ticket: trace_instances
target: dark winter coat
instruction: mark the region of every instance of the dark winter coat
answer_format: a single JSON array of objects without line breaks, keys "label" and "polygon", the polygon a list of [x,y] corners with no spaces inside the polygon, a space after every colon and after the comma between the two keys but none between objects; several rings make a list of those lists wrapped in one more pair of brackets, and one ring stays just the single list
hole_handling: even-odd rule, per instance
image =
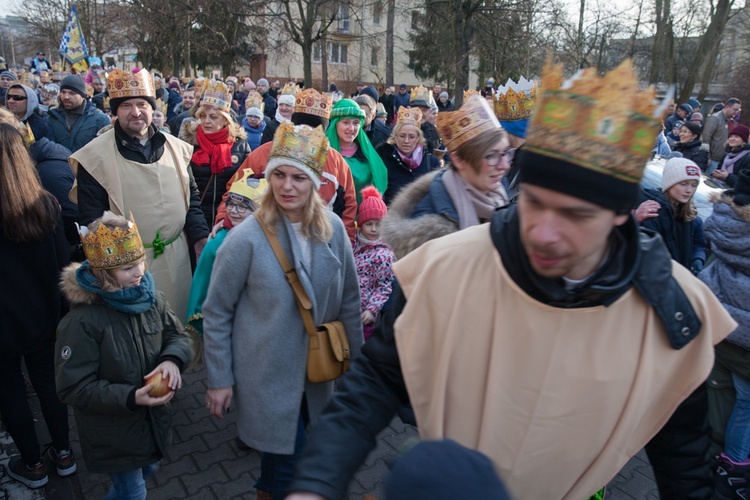
[{"label": "dark winter coat", "polygon": [[99,130],[106,126],[110,125],[110,118],[95,106],[87,99],[84,104],[85,108],[83,113],[74,124],[72,128],[68,128],[62,107],[50,110],[47,116],[48,126],[47,138],[61,145],[74,152],[83,147],[96,137]]},{"label": "dark winter coat", "polygon": [[278,105],[275,97],[270,94],[270,92],[266,92],[266,93],[262,95],[264,104],[264,114],[271,119],[274,119]]},{"label": "dark winter coat", "polygon": [[46,342],[53,342],[56,327],[61,315],[61,299],[58,287],[60,272],[69,262],[69,246],[65,238],[62,219],[58,212],[57,223],[53,229],[47,232],[43,240],[36,242],[20,243],[6,238],[2,225],[2,207],[0,207],[0,279],[2,286],[0,293],[0,363],[2,358],[17,357],[38,350]]},{"label": "dark winter coat", "polygon": [[182,370],[190,361],[193,355],[192,341],[179,320],[169,307],[163,293],[157,291],[155,304],[145,313],[135,315],[117,311],[106,305],[99,296],[82,288],[76,280],[75,273],[80,264],[74,264],[65,269],[62,279],[63,292],[72,305],[71,311],[61,321],[57,331],[56,354],[56,385],[59,398],[74,409],[84,460],[89,471],[100,473],[123,472],[153,464],[163,457],[171,441],[171,404],[151,407],[135,405],[134,391],[144,385],[144,377],[163,361],[171,360]]},{"label": "dark winter coat", "polygon": [[681,153],[683,157],[692,161],[703,171],[705,172],[709,161],[708,151],[702,147],[702,143],[700,138],[695,139],[695,140],[685,143],[678,142],[674,144],[673,151]]},{"label": "dark winter coat", "polygon": [[379,101],[385,109],[388,116],[387,121],[388,124],[392,124],[394,120],[394,94],[389,95],[384,93],[380,96]]},{"label": "dark winter coat", "polygon": [[405,92],[404,95],[398,92],[393,95],[393,110],[394,116],[396,116],[400,107],[402,106],[409,107],[410,100],[411,96],[409,92]]},{"label": "dark winter coat", "polygon": [[424,135],[426,142],[426,151],[431,154],[435,149],[439,149],[442,143],[438,132],[436,126],[429,122],[422,123],[421,129]]},{"label": "dark winter coat", "polygon": [[365,130],[365,132],[373,147],[376,149],[387,141],[391,134],[391,128],[374,118],[369,129]]},{"label": "dark winter coat", "polygon": [[447,100],[444,104],[438,99],[436,102],[439,112],[448,111],[454,111],[454,107],[453,103],[449,100]]},{"label": "dark winter coat", "polygon": [[[729,174],[725,182],[728,186],[733,187],[735,186],[739,173],[744,170],[750,168],[750,143],[745,143],[744,145],[738,148],[735,152],[748,151],[745,155],[734,163],[732,173]],[[726,154],[722,159],[717,169],[723,169],[726,158]],[[727,154],[731,153],[731,148],[727,147]]]},{"label": "dark winter coat", "polygon": [[439,160],[430,154],[425,153],[419,166],[415,169],[410,169],[404,162],[398,153],[396,146],[393,144],[383,143],[376,149],[384,163],[388,171],[388,188],[383,195],[383,199],[388,206],[391,202],[403,188],[414,181],[418,178],[430,172],[439,168]]},{"label": "dark winter coat", "polygon": [[649,200],[657,201],[661,206],[658,217],[650,218],[641,222],[641,226],[656,232],[660,235],[673,259],[690,270],[695,260],[700,260],[702,265],[706,260],[706,244],[702,228],[702,221],[699,216],[689,222],[676,220],[671,204],[661,190],[647,188],[641,190],[639,204]]},{"label": "dark winter coat", "polygon": [[280,124],[276,119],[272,118],[265,117],[264,121],[266,125],[262,134],[261,139],[261,144],[264,144],[268,142],[272,142],[276,131]]},{"label": "dark winter coat", "polygon": [[[406,304],[402,293],[398,288],[394,293],[394,306],[384,312],[382,320],[362,350],[362,354],[339,384],[337,391],[317,427],[310,437],[298,464],[290,491],[311,491],[332,499],[344,498],[349,480],[374,445],[376,434],[390,422],[397,406],[408,403],[409,397],[405,386],[394,336],[394,322]],[[713,493],[713,482],[707,452],[709,444],[706,389],[703,385],[684,401],[661,430],[646,446],[662,498],[698,499],[709,500]],[[611,265],[614,274],[607,272],[601,278],[612,281],[611,286],[597,291],[594,287],[581,291],[587,308],[592,303],[607,303],[604,294],[618,296],[632,289],[636,280],[638,289],[659,290],[661,298],[652,296],[646,300],[656,308],[655,302],[670,304],[658,313],[662,319],[675,314],[672,305],[699,321],[688,300],[671,275],[671,262],[661,246],[649,235],[638,231],[633,222],[621,230],[626,250],[621,263]],[[518,232],[517,207],[513,205],[496,213],[491,223],[490,232],[494,245],[505,263],[506,257],[500,247],[501,241]],[[528,293],[550,294],[552,290],[544,290],[545,283],[540,282],[519,284]],[[670,343],[690,341],[681,339],[679,329],[668,328]],[[520,242],[509,242],[510,247],[520,248]],[[512,263],[504,265],[507,269],[514,267]]]},{"label": "dark winter coat", "polygon": [[73,186],[75,177],[67,160],[71,153],[68,149],[43,137],[33,143],[30,148],[30,153],[37,166],[37,170],[43,187],[55,196],[61,206],[63,225],[66,239],[70,245],[78,245],[80,240],[75,224],[78,220],[79,213],[77,205],[71,201],[68,195]]}]

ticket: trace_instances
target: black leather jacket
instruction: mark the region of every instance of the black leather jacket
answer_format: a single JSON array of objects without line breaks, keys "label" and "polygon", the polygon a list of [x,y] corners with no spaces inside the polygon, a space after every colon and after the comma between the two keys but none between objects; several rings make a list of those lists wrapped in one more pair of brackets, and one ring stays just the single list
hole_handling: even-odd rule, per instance
[{"label": "black leather jacket", "polygon": [[[310,436],[296,470],[295,480],[288,491],[311,491],[332,499],[345,498],[349,481],[376,442],[376,436],[391,420],[398,405],[409,404],[394,338],[393,323],[405,306],[405,300],[399,288],[395,286],[392,307],[384,309],[380,325],[362,349],[362,354],[341,381],[331,402]],[[568,292],[562,284],[531,276],[525,269],[510,275],[518,285],[538,299],[554,303],[556,307],[571,308],[612,303],[634,285],[646,301],[654,307],[664,322],[672,348],[680,349],[699,333],[700,323],[685,295],[672,277],[669,256],[656,235],[639,230],[632,219],[613,234],[618,249],[598,273],[578,289]],[[654,470],[661,497],[665,499],[709,499],[713,494],[713,483],[708,456],[709,437],[707,415],[707,393],[704,385],[681,404],[664,427],[645,447]],[[523,267],[524,252],[519,249],[517,208],[513,206],[495,213],[490,227],[493,241],[507,269]],[[677,311],[684,313],[685,321],[675,326],[674,317]],[[687,336],[681,332],[685,325],[691,330]]]}]

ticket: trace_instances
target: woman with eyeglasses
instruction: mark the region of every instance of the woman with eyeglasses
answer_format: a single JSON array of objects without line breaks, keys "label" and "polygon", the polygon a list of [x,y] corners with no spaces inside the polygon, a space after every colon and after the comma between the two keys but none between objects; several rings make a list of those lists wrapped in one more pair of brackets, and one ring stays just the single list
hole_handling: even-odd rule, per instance
[{"label": "woman with eyeglasses", "polygon": [[397,121],[390,136],[385,143],[381,144],[376,150],[383,161],[388,172],[388,187],[382,198],[387,206],[395,196],[406,186],[422,176],[441,167],[438,159],[427,151],[425,137],[420,127],[422,114],[419,108],[415,107],[411,108],[401,107],[398,114]]},{"label": "woman with eyeglasses", "polygon": [[450,155],[451,163],[450,167],[422,176],[404,188],[391,200],[388,213],[381,225],[382,238],[393,250],[397,257],[401,258],[427,241],[468,227],[488,222],[494,212],[508,203],[508,197],[500,182],[509,168],[509,139],[487,102],[480,96],[469,96],[458,111],[440,113],[437,118],[438,130]]},{"label": "woman with eyeglasses", "polygon": [[244,176],[233,183],[229,190],[225,202],[226,216],[223,221],[224,227],[217,232],[216,236],[208,241],[198,261],[191,287],[185,324],[187,329],[195,341],[194,345],[199,346],[203,344],[196,337],[203,337],[203,318],[202,307],[208,292],[211,274],[218,250],[230,230],[251,216],[257,207],[255,201],[265,192],[267,185],[267,180],[249,177],[252,171],[248,170]]}]

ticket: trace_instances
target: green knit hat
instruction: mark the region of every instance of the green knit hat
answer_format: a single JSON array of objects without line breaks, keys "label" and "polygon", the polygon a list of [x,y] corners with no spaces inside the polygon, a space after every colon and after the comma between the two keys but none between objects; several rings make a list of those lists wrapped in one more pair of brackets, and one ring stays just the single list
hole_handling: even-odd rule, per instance
[{"label": "green knit hat", "polygon": [[330,114],[330,119],[333,120],[336,118],[359,118],[362,123],[366,117],[365,113],[354,100],[348,99],[341,99],[333,107]]}]

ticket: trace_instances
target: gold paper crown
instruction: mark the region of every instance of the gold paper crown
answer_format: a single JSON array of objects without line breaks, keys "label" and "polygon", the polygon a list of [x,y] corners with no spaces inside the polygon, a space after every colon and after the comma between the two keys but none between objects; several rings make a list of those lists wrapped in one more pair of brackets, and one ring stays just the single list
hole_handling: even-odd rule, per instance
[{"label": "gold paper crown", "polygon": [[411,90],[410,101],[410,106],[419,106],[430,107],[430,101],[432,97],[432,91],[428,89],[422,85],[419,86]]},{"label": "gold paper crown", "polygon": [[499,87],[497,91],[493,96],[494,107],[497,118],[501,121],[517,121],[527,119],[531,116],[536,99],[537,93],[537,86],[535,82],[527,80],[522,76],[517,83],[509,78],[505,85]]},{"label": "gold paper crown", "polygon": [[156,97],[153,77],[145,68],[135,73],[119,69],[115,69],[107,76],[107,87],[110,99],[119,98],[146,97]]},{"label": "gold paper crown", "polygon": [[304,125],[296,126],[287,122],[280,124],[275,134],[267,166],[291,165],[308,169],[320,178],[324,169],[329,143],[322,125],[314,128]]},{"label": "gold paper crown", "polygon": [[329,119],[332,106],[332,98],[326,94],[322,94],[312,88],[309,88],[297,93],[295,100],[294,112],[304,113],[320,117],[325,119]]},{"label": "gold paper crown", "polygon": [[474,95],[481,96],[480,92],[474,89],[468,89],[463,92],[463,101],[465,102],[469,96]]},{"label": "gold paper crown", "polygon": [[656,117],[661,111],[656,109],[654,87],[639,90],[639,82],[633,70],[631,60],[627,59],[616,68],[600,78],[593,67],[583,71],[563,85],[562,67],[547,62],[542,76],[539,99],[528,130],[526,148],[533,152],[561,160],[633,183],[639,182],[653,146],[654,139],[661,129],[660,121]]},{"label": "gold paper crown", "polygon": [[196,78],[194,90],[196,98],[201,98],[212,81],[206,78],[202,77],[197,79]]},{"label": "gold paper crown", "polygon": [[464,102],[459,110],[451,112],[440,112],[437,117],[437,127],[440,135],[449,151],[454,151],[461,145],[488,131],[497,130],[502,128],[487,100],[478,95],[470,95]]},{"label": "gold paper crown", "polygon": [[93,97],[94,93],[94,91],[93,86],[89,83],[85,83],[84,85],[86,93],[89,98]]},{"label": "gold paper crown", "polygon": [[156,101],[156,109],[160,111],[163,115],[167,115],[168,108],[168,104],[163,101],[164,100],[158,99]]},{"label": "gold paper crown", "polygon": [[258,179],[250,176],[254,174],[253,170],[248,168],[244,171],[243,176],[232,184],[229,190],[229,193],[233,193],[244,197],[254,201],[258,200],[265,192],[267,187],[267,183],[266,179]]},{"label": "gold paper crown", "polygon": [[295,84],[290,83],[286,83],[288,84],[285,84],[282,90],[280,95],[290,95],[295,96],[298,94],[299,90],[299,86]]},{"label": "gold paper crown", "polygon": [[79,227],[79,236],[82,242],[84,253],[93,269],[109,269],[116,268],[137,260],[144,256],[146,252],[131,212],[128,231],[118,227],[111,231],[105,224],[100,224],[96,231],[92,232],[85,227]]},{"label": "gold paper crown", "polygon": [[110,98],[111,97],[104,97],[103,100],[103,107],[106,111],[106,109],[111,109]]},{"label": "gold paper crown", "polygon": [[263,98],[257,91],[252,90],[248,92],[247,97],[245,103],[246,109],[254,107],[260,109],[261,113],[264,111],[265,105]]},{"label": "gold paper crown", "polygon": [[232,96],[227,87],[223,82],[213,82],[208,85],[203,95],[201,102],[201,106],[211,106],[225,112],[229,113],[231,109]]},{"label": "gold paper crown", "polygon": [[412,125],[416,126],[417,128],[421,128],[421,123],[422,113],[420,109],[416,107],[412,108],[407,108],[404,106],[400,106],[397,117],[397,124]]}]

